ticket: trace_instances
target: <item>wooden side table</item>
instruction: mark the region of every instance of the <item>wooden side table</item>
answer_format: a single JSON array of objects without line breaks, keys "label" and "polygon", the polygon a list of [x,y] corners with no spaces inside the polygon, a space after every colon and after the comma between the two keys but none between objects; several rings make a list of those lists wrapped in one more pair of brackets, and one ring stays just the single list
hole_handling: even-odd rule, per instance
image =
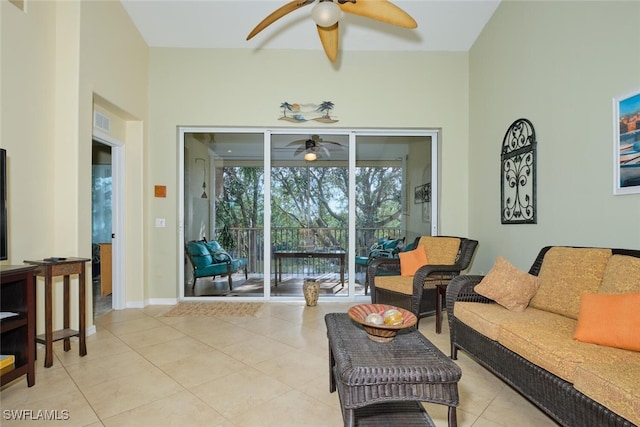
[{"label": "wooden side table", "polygon": [[446,293],[448,282],[444,284],[437,284],[436,287],[436,333],[439,334],[441,333],[442,325],[442,308],[443,302],[446,297]]},{"label": "wooden side table", "polygon": [[[85,296],[86,292],[85,273],[85,263],[91,261],[89,258],[71,258],[53,258],[33,261],[25,260],[25,263],[37,266],[35,274],[44,278],[45,282],[44,296],[45,310],[45,333],[36,336],[35,341],[45,345],[45,367],[51,367],[53,363],[53,341],[64,340],[64,351],[70,351],[70,337],[77,336],[79,340],[79,356],[87,355],[86,342]],[[52,293],[53,279],[57,276],[63,276],[64,291],[63,300],[63,329],[53,331],[52,306]],[[78,310],[79,325],[77,330],[70,329],[70,275],[79,275]]]}]

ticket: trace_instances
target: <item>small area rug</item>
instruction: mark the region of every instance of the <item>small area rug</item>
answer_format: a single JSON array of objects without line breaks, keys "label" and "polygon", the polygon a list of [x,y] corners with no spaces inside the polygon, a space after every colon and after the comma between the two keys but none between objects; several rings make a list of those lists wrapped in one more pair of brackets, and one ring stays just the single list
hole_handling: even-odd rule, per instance
[{"label": "small area rug", "polygon": [[263,303],[255,302],[182,302],[177,305],[168,312],[162,315],[164,317],[258,317],[262,311]]}]

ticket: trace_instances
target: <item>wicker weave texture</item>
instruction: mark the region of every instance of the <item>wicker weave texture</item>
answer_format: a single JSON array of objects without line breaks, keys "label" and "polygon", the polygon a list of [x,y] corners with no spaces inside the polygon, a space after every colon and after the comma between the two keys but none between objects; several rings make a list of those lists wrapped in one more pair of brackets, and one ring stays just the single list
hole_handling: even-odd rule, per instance
[{"label": "wicker weave texture", "polygon": [[610,426],[621,427],[635,427],[635,425],[607,409],[578,391],[569,383],[550,373],[484,336],[454,318],[453,323],[456,330],[456,347],[463,350],[475,358],[479,363],[487,368],[504,381],[527,398],[563,426],[598,427]]},{"label": "wicker weave texture", "polygon": [[427,401],[455,407],[459,405],[459,400],[457,384],[461,376],[460,367],[414,329],[400,331],[391,343],[377,343],[369,340],[363,328],[354,322],[344,313],[330,313],[325,316],[330,347],[335,365],[333,369],[342,404],[346,408],[358,408],[374,403],[409,400]]},{"label": "wicker weave texture", "polygon": [[421,405],[417,402],[390,402],[377,405],[370,405],[356,410],[355,418],[357,427],[388,427],[392,426],[403,427],[435,427],[435,425]]},{"label": "wicker weave texture", "polygon": [[[598,427],[612,426],[617,427],[635,427],[635,425],[578,391],[569,383],[534,364],[496,342],[486,337],[455,318],[453,312],[456,301],[490,303],[494,302],[474,292],[474,286],[480,282],[484,276],[469,275],[457,277],[451,281],[447,289],[446,301],[451,343],[451,355],[455,360],[457,350],[462,349],[520,393],[563,426]],[[549,246],[541,249],[529,271],[530,274],[538,275],[545,255],[551,247]],[[640,250],[612,249],[612,253],[640,257]]]}]

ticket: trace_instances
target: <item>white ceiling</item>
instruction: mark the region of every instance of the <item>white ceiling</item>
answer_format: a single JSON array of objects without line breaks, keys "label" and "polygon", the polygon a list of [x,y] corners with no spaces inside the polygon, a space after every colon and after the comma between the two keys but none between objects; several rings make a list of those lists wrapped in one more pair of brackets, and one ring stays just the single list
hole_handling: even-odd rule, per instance
[{"label": "white ceiling", "polygon": [[[285,16],[271,25],[251,40],[246,42],[246,36],[262,19],[279,7],[286,4],[289,0],[238,0],[232,1],[210,0],[120,0],[148,45],[152,47],[276,49],[322,49],[310,13],[313,5],[308,5]],[[404,29],[346,13],[340,21],[340,51],[468,51],[499,4],[500,0],[394,0],[393,3],[409,13],[418,23],[418,29]]]}]

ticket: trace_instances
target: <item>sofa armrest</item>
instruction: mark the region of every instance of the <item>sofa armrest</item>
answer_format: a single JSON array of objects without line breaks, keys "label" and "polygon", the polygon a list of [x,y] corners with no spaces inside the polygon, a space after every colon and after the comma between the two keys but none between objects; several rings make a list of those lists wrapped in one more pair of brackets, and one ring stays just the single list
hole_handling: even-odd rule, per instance
[{"label": "sofa armrest", "polygon": [[428,264],[421,267],[416,271],[415,276],[418,280],[423,281],[433,274],[444,275],[452,278],[459,275],[461,270],[458,265],[442,265]]},{"label": "sofa armrest", "polygon": [[451,358],[455,360],[457,352],[454,344],[456,341],[456,330],[454,326],[454,307],[456,302],[467,302],[494,303],[494,301],[482,296],[475,292],[474,287],[486,276],[480,275],[460,275],[451,280],[447,288],[446,295],[446,302],[447,320],[449,324],[451,348]]},{"label": "sofa armrest", "polygon": [[446,299],[446,306],[448,318],[453,318],[453,313],[455,302],[469,302],[492,303],[496,303],[492,300],[480,295],[474,291],[474,287],[486,276],[480,275],[461,275],[452,279],[447,288]]},{"label": "sofa armrest", "polygon": [[379,257],[371,260],[369,264],[367,269],[367,273],[369,277],[373,277],[378,274],[378,270],[384,271],[386,273],[395,273],[400,274],[400,260],[397,258],[389,258]]}]

